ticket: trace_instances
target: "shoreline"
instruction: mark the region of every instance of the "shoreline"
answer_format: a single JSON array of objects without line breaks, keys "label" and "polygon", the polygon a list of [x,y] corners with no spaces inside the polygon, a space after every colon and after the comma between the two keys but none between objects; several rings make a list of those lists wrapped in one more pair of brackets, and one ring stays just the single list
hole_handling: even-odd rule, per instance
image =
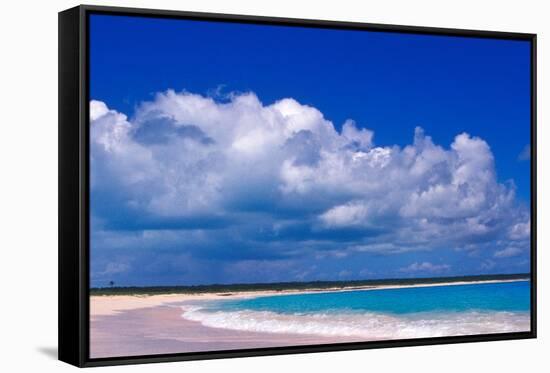
[{"label": "shoreline", "polygon": [[150,307],[125,310],[114,314],[97,316],[90,321],[90,357],[95,358],[182,353],[281,347],[324,344],[347,343],[365,341],[365,338],[338,336],[320,336],[316,334],[281,333],[272,333],[234,330],[204,326],[199,322],[186,319],[181,316],[183,309],[179,306],[160,305]]},{"label": "shoreline", "polygon": [[90,357],[94,358],[212,351],[257,348],[361,342],[395,338],[371,332],[360,337],[356,335],[327,335],[299,333],[295,331],[276,332],[234,329],[214,326],[206,326],[202,322],[182,317],[182,313],[195,302],[214,300],[251,298],[264,296],[355,291],[368,291],[418,287],[517,282],[530,280],[524,279],[513,279],[509,280],[496,280],[423,284],[389,285],[354,287],[274,291],[276,290],[183,294],[185,293],[145,295],[90,295]]},{"label": "shoreline", "polygon": [[90,295],[90,317],[92,320],[95,316],[108,315],[112,315],[119,312],[141,308],[153,307],[172,303],[202,300],[237,299],[250,298],[266,296],[280,296],[297,294],[312,294],[355,291],[370,291],[411,288],[449,286],[518,282],[531,281],[527,279],[490,280],[422,283],[418,284],[350,286],[346,287],[323,288],[276,290],[257,290],[218,292],[190,293],[137,294],[111,295]]}]

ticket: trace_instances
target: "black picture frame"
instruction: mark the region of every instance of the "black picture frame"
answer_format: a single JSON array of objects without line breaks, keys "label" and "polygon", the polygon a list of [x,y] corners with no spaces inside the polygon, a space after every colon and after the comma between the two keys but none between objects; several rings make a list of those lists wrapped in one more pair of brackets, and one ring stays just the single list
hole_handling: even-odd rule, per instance
[{"label": "black picture frame", "polygon": [[[59,176],[59,245],[58,249],[59,271],[58,275],[59,307],[59,360],[81,367],[241,357],[394,347],[520,339],[536,338],[537,323],[536,228],[536,34],[374,24],[350,22],[191,12],[81,5],[59,13]],[[89,76],[88,53],[89,40],[88,19],[91,14],[100,14],[183,19],[337,29],[346,29],[483,38],[507,39],[529,41],[531,48],[531,238],[531,331],[527,332],[363,342],[318,345],[201,352],[89,359],[89,240],[90,236],[89,219],[89,114]]]}]

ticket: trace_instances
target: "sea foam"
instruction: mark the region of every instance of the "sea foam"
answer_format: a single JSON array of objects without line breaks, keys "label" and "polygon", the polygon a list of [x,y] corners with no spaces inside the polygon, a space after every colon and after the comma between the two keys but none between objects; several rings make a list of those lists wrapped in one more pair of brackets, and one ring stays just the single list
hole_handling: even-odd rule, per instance
[{"label": "sea foam", "polygon": [[530,318],[528,312],[478,312],[474,311],[462,312],[426,312],[404,316],[370,312],[354,313],[323,313],[289,314],[266,311],[240,310],[224,311],[214,311],[198,306],[185,306],[183,312],[182,317],[188,320],[199,322],[204,326],[242,331],[272,333],[299,334],[315,335],[333,337],[351,337],[369,340],[418,338],[529,331],[530,327]]}]

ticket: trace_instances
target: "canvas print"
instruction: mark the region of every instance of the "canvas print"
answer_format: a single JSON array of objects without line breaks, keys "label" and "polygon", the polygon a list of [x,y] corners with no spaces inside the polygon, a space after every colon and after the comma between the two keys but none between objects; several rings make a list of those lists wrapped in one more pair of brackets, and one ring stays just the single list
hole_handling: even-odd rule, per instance
[{"label": "canvas print", "polygon": [[89,20],[90,302],[89,358],[134,356],[490,334],[530,331],[531,148],[530,137],[530,42],[495,38],[277,25],[121,15],[91,14]]}]

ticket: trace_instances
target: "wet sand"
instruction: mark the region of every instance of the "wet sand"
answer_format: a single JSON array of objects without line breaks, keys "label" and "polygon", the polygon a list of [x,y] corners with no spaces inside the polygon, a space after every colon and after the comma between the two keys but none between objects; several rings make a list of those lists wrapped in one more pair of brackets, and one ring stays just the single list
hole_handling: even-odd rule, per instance
[{"label": "wet sand", "polygon": [[257,348],[353,342],[365,341],[364,338],[336,336],[332,337],[313,335],[253,332],[207,327],[198,322],[185,319],[182,316],[186,303],[201,300],[255,297],[265,295],[281,295],[303,293],[356,290],[372,291],[371,290],[395,288],[453,285],[472,283],[511,282],[518,280],[462,282],[409,285],[369,286],[360,288],[292,290],[284,291],[254,291],[231,293],[179,294],[141,295],[117,295],[91,296],[90,301],[90,357],[94,358],[208,351]]},{"label": "wet sand", "polygon": [[91,319],[91,332],[90,357],[93,358],[191,352],[272,347],[350,342],[359,341],[359,339],[350,337],[336,337],[330,338],[313,335],[247,332],[206,327],[199,323],[182,318],[182,306],[166,304],[152,307],[126,310],[110,314],[95,316]]}]

